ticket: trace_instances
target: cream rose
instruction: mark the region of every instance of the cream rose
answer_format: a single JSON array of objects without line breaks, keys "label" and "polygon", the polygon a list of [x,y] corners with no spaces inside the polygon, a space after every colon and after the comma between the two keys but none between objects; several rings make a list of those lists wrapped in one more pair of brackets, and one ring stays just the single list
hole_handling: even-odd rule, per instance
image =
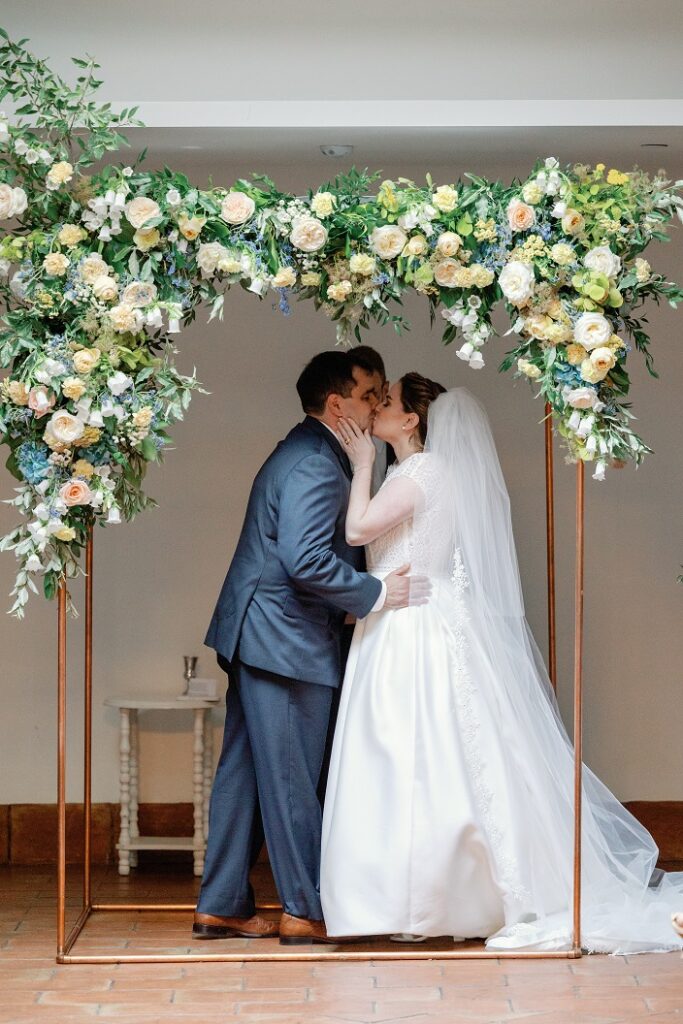
[{"label": "cream rose", "polygon": [[407,256],[419,256],[424,255],[427,251],[427,243],[426,238],[422,235],[418,234],[409,238],[402,252],[402,255]]},{"label": "cream rose", "polygon": [[590,354],[590,360],[595,369],[608,371],[616,364],[616,358],[613,349],[602,346],[592,350]]},{"label": "cream rose", "polygon": [[346,279],[335,284],[328,286],[327,293],[328,298],[341,302],[345,300],[352,291],[352,283]]},{"label": "cream rose", "polygon": [[134,333],[140,330],[142,323],[142,316],[137,308],[122,303],[110,308],[109,315],[109,320],[114,330],[120,333],[129,332]]},{"label": "cream rose", "polygon": [[31,388],[28,397],[28,407],[34,412],[36,419],[44,416],[55,404],[56,399],[54,394],[49,394],[47,387],[44,384]]},{"label": "cream rose", "polygon": [[83,381],[76,377],[68,377],[62,383],[61,388],[63,393],[67,398],[78,401],[86,391],[86,387]]},{"label": "cream rose", "polygon": [[99,275],[92,284],[92,290],[95,297],[103,301],[111,301],[117,298],[118,294],[118,287],[115,280],[107,275]]},{"label": "cream rose", "polygon": [[327,230],[320,221],[312,217],[303,217],[295,220],[290,236],[290,240],[293,246],[303,252],[314,252],[320,250],[326,243],[328,236]]},{"label": "cream rose", "polygon": [[311,204],[311,211],[318,217],[324,218],[330,216],[334,210],[336,205],[336,198],[331,192],[319,192],[312,197]]},{"label": "cream rose", "polygon": [[589,383],[598,383],[603,380],[609,370],[595,367],[589,358],[584,360],[580,367],[580,372],[581,378]]},{"label": "cream rose", "polygon": [[448,185],[443,185],[438,187],[432,197],[432,204],[440,211],[446,213],[452,212],[456,207],[458,203],[458,194],[456,189]]},{"label": "cream rose", "polygon": [[68,542],[72,541],[76,537],[75,529],[68,526],[62,525],[59,529],[55,531],[54,536],[57,540]]},{"label": "cream rose", "polygon": [[79,267],[79,273],[81,277],[87,284],[92,285],[97,277],[108,274],[111,270],[107,263],[99,256],[94,253],[84,258]]},{"label": "cream rose", "polygon": [[43,267],[47,274],[51,276],[61,276],[65,274],[70,264],[70,261],[67,256],[61,253],[54,252],[46,255],[43,261]]},{"label": "cream rose", "polygon": [[525,331],[532,337],[539,340],[545,340],[548,336],[548,329],[553,323],[550,317],[544,314],[534,313],[526,318],[524,324]]},{"label": "cream rose", "polygon": [[85,481],[78,479],[73,479],[63,484],[59,492],[60,497],[68,507],[80,505],[86,505],[91,503],[93,496],[91,489]]},{"label": "cream rose", "polygon": [[10,218],[13,214],[13,206],[14,204],[13,191],[12,187],[4,183],[0,185],[0,219],[4,220]]},{"label": "cream rose", "polygon": [[273,278],[272,283],[273,287],[280,288],[292,287],[296,282],[296,273],[292,267],[280,267],[277,273]]},{"label": "cream rose", "polygon": [[610,278],[615,278],[621,270],[621,260],[619,256],[612,252],[609,246],[600,246],[592,249],[586,254],[583,261],[585,266],[591,270],[604,275]]},{"label": "cream rose", "polygon": [[65,224],[61,229],[57,236],[59,243],[68,247],[72,247],[76,245],[87,237],[87,232],[79,226],[74,224]]},{"label": "cream rose", "polygon": [[224,198],[221,205],[221,216],[223,220],[230,224],[237,225],[244,223],[250,219],[253,215],[256,207],[253,199],[245,193],[238,191],[231,191]]},{"label": "cream rose", "polygon": [[321,278],[321,274],[313,271],[309,271],[301,274],[301,282],[304,287],[316,287],[320,284]]},{"label": "cream rose", "polygon": [[122,294],[120,303],[137,308],[142,308],[154,302],[157,297],[157,288],[153,282],[134,281],[127,285]]},{"label": "cream rose", "polygon": [[140,229],[136,231],[133,237],[133,241],[136,247],[142,252],[146,252],[155,247],[159,242],[161,238],[160,233],[157,228],[148,228],[146,229]]},{"label": "cream rose", "polygon": [[596,393],[594,389],[585,387],[578,387],[568,392],[566,398],[568,404],[575,409],[588,409],[594,407],[597,399]]},{"label": "cream rose", "polygon": [[133,424],[139,428],[148,428],[151,423],[153,415],[153,410],[149,407],[142,407],[133,414]]},{"label": "cream rose", "polygon": [[206,218],[198,216],[189,217],[185,211],[181,211],[177,221],[179,229],[184,238],[190,241],[194,240],[198,237],[206,222]]},{"label": "cream rose", "polygon": [[146,196],[137,196],[128,202],[125,207],[125,214],[128,221],[134,228],[139,229],[153,219],[161,216],[161,210],[157,202],[151,198]]},{"label": "cream rose", "polygon": [[64,410],[59,410],[52,415],[46,426],[46,430],[45,434],[59,444],[66,445],[70,445],[82,437],[85,428],[81,419]]},{"label": "cream rose", "polygon": [[598,347],[607,345],[612,334],[612,328],[609,322],[602,314],[588,312],[580,315],[574,326],[574,337],[577,343],[581,345],[588,351]]},{"label": "cream rose", "polygon": [[537,181],[529,181],[523,186],[522,193],[525,202],[531,205],[537,205],[543,197],[545,193]]},{"label": "cream rose", "polygon": [[447,258],[434,265],[434,279],[439,286],[448,288],[455,287],[461,282],[459,272],[462,269],[460,264],[455,260],[451,258]]},{"label": "cream rose", "polygon": [[73,360],[74,368],[78,374],[85,375],[89,374],[99,363],[101,356],[100,350],[96,348],[89,349],[85,348],[74,353]]},{"label": "cream rose", "polygon": [[511,261],[501,270],[498,280],[501,289],[506,299],[514,305],[521,306],[532,296],[534,287],[534,272],[531,265],[520,261]]},{"label": "cream rose", "polygon": [[363,276],[369,277],[375,273],[377,265],[374,257],[364,253],[354,253],[350,258],[349,264],[351,272]]},{"label": "cream rose", "polygon": [[570,365],[579,365],[586,359],[588,354],[586,349],[581,345],[573,343],[568,345],[565,351],[566,358]]},{"label": "cream rose", "polygon": [[396,258],[402,251],[407,242],[407,236],[401,229],[393,225],[383,225],[375,228],[370,237],[370,243],[372,248],[382,259],[389,260]]},{"label": "cream rose", "polygon": [[508,220],[511,230],[516,232],[527,230],[533,226],[536,219],[535,212],[531,206],[519,200],[515,199],[510,202],[507,209]]},{"label": "cream rose", "polygon": [[56,189],[60,186],[70,181],[73,176],[73,165],[67,161],[61,161],[52,165],[46,176],[46,184],[49,189]]},{"label": "cream rose", "polygon": [[561,223],[562,228],[565,233],[571,235],[576,235],[582,231],[585,223],[583,216],[576,210],[572,208],[568,208],[562,218]]},{"label": "cream rose", "polygon": [[436,247],[439,253],[447,257],[451,257],[455,255],[461,247],[462,241],[461,237],[456,232],[443,232],[438,237]]}]

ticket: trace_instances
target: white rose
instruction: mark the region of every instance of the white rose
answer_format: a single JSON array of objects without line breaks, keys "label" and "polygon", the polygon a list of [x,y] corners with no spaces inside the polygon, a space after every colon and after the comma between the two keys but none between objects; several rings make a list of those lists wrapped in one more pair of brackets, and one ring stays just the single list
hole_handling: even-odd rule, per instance
[{"label": "white rose", "polygon": [[0,184],[0,220],[8,219],[12,214],[11,212],[13,208],[13,189],[7,184]]},{"label": "white rose", "polygon": [[121,303],[130,306],[137,308],[144,307],[154,302],[157,297],[157,289],[154,283],[150,282],[134,281],[127,285],[121,297]]},{"label": "white rose", "polygon": [[227,254],[226,248],[219,242],[215,241],[207,243],[200,243],[196,257],[196,261],[204,277],[210,276],[216,271],[219,260]]},{"label": "white rose", "polygon": [[101,355],[99,348],[82,349],[73,354],[73,362],[76,373],[83,375],[89,374],[99,363]]},{"label": "white rose", "polygon": [[227,222],[234,225],[238,225],[246,222],[252,217],[255,211],[255,202],[251,197],[240,191],[231,191],[224,198],[221,205],[221,218]]},{"label": "white rose", "polygon": [[131,377],[119,371],[118,371],[107,379],[107,385],[111,393],[116,396],[120,395],[132,385],[133,381]]},{"label": "white rose", "polygon": [[595,407],[597,399],[597,395],[594,389],[586,387],[578,387],[569,391],[566,396],[566,400],[569,406],[575,409],[586,409]]},{"label": "white rose", "polygon": [[59,444],[71,445],[83,435],[85,427],[81,419],[64,410],[60,410],[52,415],[46,426],[46,432]]},{"label": "white rose", "polygon": [[584,258],[584,265],[588,268],[609,278],[615,278],[621,270],[621,260],[619,256],[612,252],[609,246],[600,246],[592,249],[588,252]]},{"label": "white rose", "polygon": [[537,366],[524,358],[519,358],[517,361],[517,366],[519,371],[531,379],[539,379],[542,375],[542,370]]},{"label": "white rose", "polygon": [[20,187],[14,187],[12,190],[12,203],[11,216],[15,217],[20,215],[27,209],[28,201],[25,191]]},{"label": "white rose", "polygon": [[181,203],[181,196],[179,190],[172,188],[167,191],[165,198],[168,205],[172,207],[177,206]]},{"label": "white rose", "polygon": [[577,343],[581,345],[588,351],[607,344],[612,334],[612,329],[608,320],[601,313],[582,313],[574,325],[574,337]]},{"label": "white rose", "polygon": [[376,270],[376,261],[373,257],[363,253],[354,253],[351,257],[349,263],[351,272],[363,276],[372,276]]},{"label": "white rose", "polygon": [[296,282],[296,273],[292,267],[281,267],[273,278],[272,283],[273,287],[280,288],[292,287]]},{"label": "white rose", "polygon": [[311,200],[311,211],[318,217],[324,218],[330,216],[334,210],[336,205],[336,198],[331,192],[321,192],[315,194]]},{"label": "white rose", "polygon": [[301,251],[308,252],[315,252],[321,249],[326,243],[328,236],[327,230],[319,220],[313,217],[300,217],[294,223],[290,236],[290,240],[293,246]]},{"label": "white rose", "polygon": [[142,323],[142,316],[139,310],[126,304],[122,303],[111,308],[109,312],[109,319],[114,330],[120,333],[129,332],[135,333],[140,330]]},{"label": "white rose", "polygon": [[116,283],[113,279],[106,275],[99,275],[93,283],[92,288],[94,296],[103,301],[112,301],[118,296],[118,288]]},{"label": "white rose", "polygon": [[534,273],[532,265],[518,261],[511,261],[501,271],[498,281],[505,298],[511,303],[517,305],[522,305],[533,295],[534,281]]},{"label": "white rose", "polygon": [[615,365],[616,359],[614,352],[611,348],[601,346],[592,350],[590,354],[590,360],[592,365],[598,370],[603,371],[607,371]]},{"label": "white rose", "polygon": [[450,257],[439,262],[434,268],[434,279],[439,286],[444,287],[454,287],[457,285],[458,273],[462,265]]},{"label": "white rose", "polygon": [[131,200],[126,204],[125,211],[126,217],[131,225],[137,229],[143,227],[148,221],[161,215],[161,210],[158,204],[154,200],[149,197],[143,196],[137,196]]},{"label": "white rose", "polygon": [[407,236],[399,227],[391,225],[386,225],[375,228],[370,237],[370,243],[374,251],[383,259],[388,260],[393,259],[399,255],[402,251],[407,242]]}]

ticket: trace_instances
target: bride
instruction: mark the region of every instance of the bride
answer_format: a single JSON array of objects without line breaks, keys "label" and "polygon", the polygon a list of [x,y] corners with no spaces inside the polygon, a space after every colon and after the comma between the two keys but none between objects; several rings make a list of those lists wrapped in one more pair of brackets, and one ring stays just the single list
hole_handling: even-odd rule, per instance
[{"label": "bride", "polygon": [[[403,565],[431,577],[432,593],[428,604],[371,614],[357,623],[347,666],[331,762],[323,820],[321,895],[328,934],[485,937],[489,949],[561,950],[572,946],[573,830],[573,750],[525,616],[507,493],[487,417],[478,401],[462,387],[450,391],[412,372],[392,386],[374,421],[373,435],[393,445],[398,459],[374,500],[369,497],[375,447],[370,436],[350,421],[340,421],[339,436],[355,468],[345,529],[350,544],[367,545],[368,570],[380,577]],[[655,869],[658,852],[652,837],[586,767],[583,776],[582,888],[582,945],[590,952],[628,953],[679,949],[683,944],[671,927],[671,913],[683,907],[683,873],[667,875]]]}]

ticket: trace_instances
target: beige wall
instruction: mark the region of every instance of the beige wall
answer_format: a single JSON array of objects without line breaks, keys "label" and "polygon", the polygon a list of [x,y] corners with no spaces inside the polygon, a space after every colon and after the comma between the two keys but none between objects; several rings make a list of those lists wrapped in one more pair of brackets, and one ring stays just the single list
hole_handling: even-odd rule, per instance
[{"label": "beige wall", "polygon": [[[333,327],[308,304],[294,305],[290,319],[239,290],[227,298],[225,323],[197,323],[180,336],[181,364],[188,371],[195,364],[211,395],[195,399],[163,468],[151,471],[147,486],[161,506],[132,524],[96,532],[94,800],[117,799],[117,726],[115,714],[101,705],[105,696],[120,693],[176,694],[181,689],[182,654],[200,654],[200,674],[220,676],[202,639],[239,531],[251,480],[273,445],[300,417],[293,382],[309,356],[334,344]],[[675,580],[682,554],[681,533],[681,314],[667,308],[651,311],[650,323],[660,380],[649,379],[635,353],[631,359],[638,427],[657,452],[639,469],[610,474],[603,485],[587,480],[586,694],[586,759],[621,799],[681,799],[680,740],[682,722],[680,690],[682,588]],[[470,371],[429,327],[426,305],[412,299],[406,307],[414,329],[401,339],[388,330],[373,330],[366,339],[385,356],[391,378],[415,368],[449,385],[465,384],[486,401],[510,490],[529,620],[545,651],[545,554],[542,407],[525,384],[497,374],[496,366],[506,347],[504,338],[491,343],[485,371]],[[55,791],[55,606],[33,599],[23,624],[0,616],[4,709],[0,721],[0,802],[52,802]],[[142,800],[170,801],[190,798],[190,735],[160,715],[149,716],[142,744]],[[573,467],[566,467],[557,451],[557,534],[560,701],[568,725],[571,717]],[[71,673],[69,799],[78,798],[81,755],[80,718],[81,621],[70,624]],[[318,169],[285,164],[271,169],[284,188],[301,189],[323,178]],[[653,263],[683,281],[680,231],[671,246],[652,253]],[[199,183],[213,170],[217,183],[252,169],[208,162],[192,171]],[[503,165],[477,166],[476,171],[509,179],[529,168],[510,159]],[[11,555],[0,557],[0,598],[10,588],[15,567]],[[425,166],[408,158],[384,172],[422,177]],[[431,167],[436,180],[452,180],[453,168]],[[0,505],[0,530],[12,526],[11,511]],[[0,481],[3,496],[11,495],[12,479],[3,470]],[[73,590],[82,608],[81,590]]]}]

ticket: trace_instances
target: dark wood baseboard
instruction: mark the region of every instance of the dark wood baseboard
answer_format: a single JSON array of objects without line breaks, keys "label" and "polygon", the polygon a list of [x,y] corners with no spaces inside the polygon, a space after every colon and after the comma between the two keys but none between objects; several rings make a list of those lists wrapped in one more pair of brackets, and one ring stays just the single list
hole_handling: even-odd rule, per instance
[{"label": "dark wood baseboard", "polygon": [[[0,864],[33,865],[54,863],[56,858],[57,809],[55,804],[0,805]],[[664,863],[683,862],[683,801],[633,801],[624,805],[652,834],[660,849],[660,861]],[[139,809],[140,832],[144,835],[192,835],[193,810],[191,803],[142,803]],[[92,864],[109,864],[115,862],[119,823],[119,804],[97,803],[92,807]],[[69,804],[67,808],[67,860],[74,864],[82,863],[82,841],[83,815],[81,806]]]}]

